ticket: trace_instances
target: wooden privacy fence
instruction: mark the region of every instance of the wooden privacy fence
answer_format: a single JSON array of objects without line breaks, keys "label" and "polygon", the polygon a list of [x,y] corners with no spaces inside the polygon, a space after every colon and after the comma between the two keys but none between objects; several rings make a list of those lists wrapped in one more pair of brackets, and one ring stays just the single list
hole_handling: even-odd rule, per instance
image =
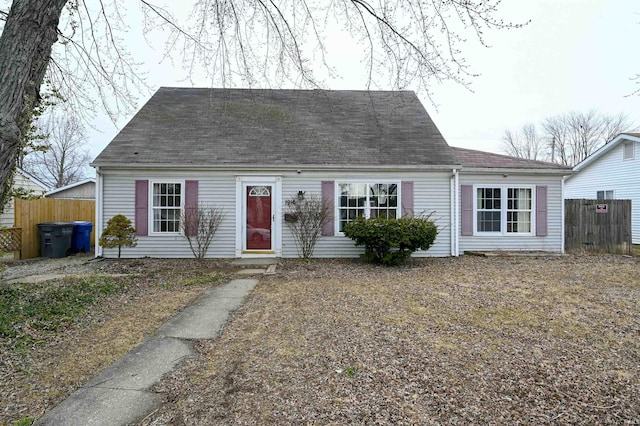
[{"label": "wooden privacy fence", "polygon": [[[15,198],[15,207],[14,226],[22,229],[21,259],[40,257],[40,242],[38,232],[37,224],[45,222],[67,222],[78,221],[95,222],[95,205],[95,201],[91,200],[71,200],[65,199],[45,198],[34,200],[23,200]],[[90,245],[95,246],[95,223],[90,238]],[[17,253],[14,257],[19,258]]]},{"label": "wooden privacy fence", "polygon": [[589,250],[616,253],[630,253],[632,248],[631,207],[631,200],[566,199],[565,204],[565,247],[566,251],[579,250]]}]

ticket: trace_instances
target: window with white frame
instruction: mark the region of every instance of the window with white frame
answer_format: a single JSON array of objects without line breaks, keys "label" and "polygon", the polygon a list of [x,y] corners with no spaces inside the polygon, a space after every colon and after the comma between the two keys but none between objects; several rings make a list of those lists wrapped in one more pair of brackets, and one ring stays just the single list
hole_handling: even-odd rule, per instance
[{"label": "window with white frame", "polygon": [[487,187],[485,188],[477,188],[477,211],[476,215],[477,219],[477,232],[501,232],[501,204],[502,200],[501,193],[501,188],[495,188]]},{"label": "window with white frame", "polygon": [[629,160],[634,159],[634,147],[635,147],[633,142],[627,142],[623,144],[623,159],[625,160]]},{"label": "window with white frame", "polygon": [[476,187],[475,212],[477,233],[496,233],[505,234],[524,233],[529,234],[533,232],[532,226],[533,204],[533,191],[532,187],[488,186],[486,187]]},{"label": "window with white frame", "polygon": [[180,219],[183,202],[183,184],[174,182],[154,182],[152,186],[152,230],[156,233],[176,233],[180,231]]},{"label": "window with white frame", "polygon": [[360,217],[372,218],[374,217],[395,218],[399,217],[398,183],[374,183],[352,182],[350,183],[338,183],[338,199],[336,205],[338,210],[339,232],[342,232],[346,223],[352,222],[355,218]]},{"label": "window with white frame", "polygon": [[596,198],[599,200],[614,199],[614,191],[612,190],[598,190],[597,193]]},{"label": "window with white frame", "polygon": [[531,233],[532,229],[532,225],[531,221],[532,217],[532,188],[507,188],[507,209],[506,213],[507,217],[506,228],[506,233]]}]

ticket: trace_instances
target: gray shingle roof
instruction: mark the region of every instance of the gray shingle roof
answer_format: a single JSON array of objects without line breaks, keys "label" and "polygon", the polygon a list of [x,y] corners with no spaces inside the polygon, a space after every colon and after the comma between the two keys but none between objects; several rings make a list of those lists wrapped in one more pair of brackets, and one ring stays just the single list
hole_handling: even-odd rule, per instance
[{"label": "gray shingle roof", "polygon": [[295,90],[160,88],[94,161],[95,165],[129,165],[224,166],[243,165],[266,166],[310,165],[327,166],[394,166],[417,165],[434,166],[459,164],[456,158],[415,94],[410,92]]},{"label": "gray shingle roof", "polygon": [[563,166],[558,164],[546,162],[525,159],[503,155],[480,151],[456,147],[450,147],[464,168],[477,168],[500,169],[528,169],[547,170],[570,171],[571,167]]}]

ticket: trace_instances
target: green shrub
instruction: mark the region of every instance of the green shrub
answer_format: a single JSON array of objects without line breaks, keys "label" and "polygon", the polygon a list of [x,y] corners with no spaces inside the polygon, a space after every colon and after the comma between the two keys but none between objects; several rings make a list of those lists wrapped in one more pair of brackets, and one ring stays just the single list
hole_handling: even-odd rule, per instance
[{"label": "green shrub", "polygon": [[114,216],[107,222],[107,226],[103,231],[99,241],[99,245],[105,248],[118,248],[118,258],[121,258],[121,247],[135,247],[137,243],[137,239],[135,233],[136,231],[131,222],[126,216],[119,214]]},{"label": "green shrub", "polygon": [[360,217],[345,225],[344,232],[346,236],[354,240],[357,246],[365,246],[365,252],[360,256],[369,261],[389,266],[401,264],[409,258],[415,250],[427,250],[434,242],[438,232],[435,224],[430,220],[429,216],[411,218],[406,217],[398,219],[374,218],[367,219]]}]

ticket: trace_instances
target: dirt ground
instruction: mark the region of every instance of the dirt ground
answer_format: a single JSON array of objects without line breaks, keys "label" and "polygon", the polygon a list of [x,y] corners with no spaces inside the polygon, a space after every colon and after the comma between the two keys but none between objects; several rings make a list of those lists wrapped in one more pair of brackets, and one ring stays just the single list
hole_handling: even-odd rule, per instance
[{"label": "dirt ground", "polygon": [[[634,424],[640,422],[640,262],[640,258],[609,255],[575,255],[563,257],[472,257],[415,260],[403,268],[382,268],[351,260],[281,260],[275,276],[263,277],[244,306],[234,313],[220,338],[196,343],[198,354],[155,387],[166,403],[141,423],[145,425],[240,424]],[[42,414],[150,333],[165,320],[204,291],[208,285],[179,285],[201,282],[197,264],[183,261],[141,259],[102,264],[102,272],[135,273],[131,292],[108,302],[93,311],[88,325],[71,330],[19,359],[3,357],[0,367],[0,423]],[[216,271],[233,274],[228,262],[206,262],[206,275]]]}]

